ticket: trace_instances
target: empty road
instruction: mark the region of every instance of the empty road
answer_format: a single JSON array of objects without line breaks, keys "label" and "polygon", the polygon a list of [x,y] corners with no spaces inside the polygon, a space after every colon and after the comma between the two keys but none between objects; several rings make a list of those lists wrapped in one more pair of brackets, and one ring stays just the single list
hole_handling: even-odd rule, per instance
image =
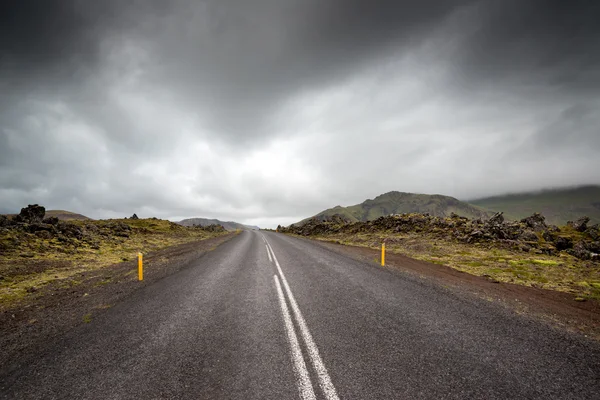
[{"label": "empty road", "polygon": [[490,302],[464,295],[407,273],[392,271],[351,259],[309,241],[267,232],[246,231],[198,259],[192,266],[140,290],[88,323],[72,330],[33,362],[0,379],[0,399],[419,399],[600,399],[600,345],[579,336],[565,333],[506,310]]}]

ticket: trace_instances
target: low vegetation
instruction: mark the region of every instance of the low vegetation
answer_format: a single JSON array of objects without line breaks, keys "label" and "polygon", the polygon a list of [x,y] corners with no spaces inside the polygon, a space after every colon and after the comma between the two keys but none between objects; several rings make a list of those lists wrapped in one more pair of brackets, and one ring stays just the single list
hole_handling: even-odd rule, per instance
[{"label": "low vegetation", "polygon": [[600,300],[600,231],[598,225],[588,225],[590,219],[585,217],[561,227],[546,224],[544,216],[536,214],[517,222],[505,221],[501,212],[486,220],[465,218],[455,215],[448,217],[437,217],[425,214],[406,214],[383,217],[367,222],[350,222],[342,216],[334,216],[324,221],[313,219],[301,225],[286,227],[278,227],[278,231],[342,244],[378,248],[385,241],[387,250],[417,259],[448,266],[474,275],[483,276],[494,281],[506,282],[573,293],[575,300],[593,299]]},{"label": "low vegetation", "polygon": [[215,225],[203,227],[185,227],[169,221],[154,218],[146,219],[138,219],[136,215],[129,219],[60,221],[56,216],[46,218],[44,207],[34,205],[23,209],[20,214],[12,218],[0,216],[0,310],[8,308],[39,290],[43,286],[51,282],[63,281],[65,285],[77,285],[79,281],[77,277],[119,262],[135,260],[138,252],[149,253],[163,248],[222,235],[227,233],[223,227]]}]

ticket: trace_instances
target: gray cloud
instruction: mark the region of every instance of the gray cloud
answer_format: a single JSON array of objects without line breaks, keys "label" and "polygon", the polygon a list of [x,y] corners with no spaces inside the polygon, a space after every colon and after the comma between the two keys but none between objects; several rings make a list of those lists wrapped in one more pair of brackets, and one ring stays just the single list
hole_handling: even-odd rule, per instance
[{"label": "gray cloud", "polygon": [[599,6],[593,1],[371,1],[204,1],[87,2],[75,1],[15,2],[3,6],[0,28],[0,212],[13,212],[27,202],[41,202],[52,208],[68,208],[98,217],[143,213],[164,217],[206,216],[268,224],[289,223],[333,205],[358,202],[390,189],[448,194],[465,198],[552,186],[598,182],[600,50]]}]

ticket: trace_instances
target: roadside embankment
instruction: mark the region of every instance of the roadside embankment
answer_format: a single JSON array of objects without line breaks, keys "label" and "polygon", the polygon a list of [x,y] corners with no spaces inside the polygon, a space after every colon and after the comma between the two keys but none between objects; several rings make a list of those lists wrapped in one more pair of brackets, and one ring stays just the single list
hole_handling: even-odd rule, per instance
[{"label": "roadside embankment", "polygon": [[[29,354],[45,342],[81,323],[89,323],[95,315],[111,307],[134,291],[182,269],[207,252],[236,235],[226,231],[221,226],[199,227],[186,227],[164,220],[154,219],[135,219],[71,221],[66,222],[51,218],[45,220],[39,206],[31,206],[22,210],[20,218],[0,219],[0,360],[6,361]],[[144,253],[144,281],[137,281],[137,252]]]},{"label": "roadside embankment", "polygon": [[278,227],[279,232],[298,235],[324,241],[377,249],[385,241],[388,252],[399,254],[415,259],[448,266],[460,271],[486,278],[493,282],[504,282],[568,293],[577,301],[600,300],[600,230],[598,225],[587,226],[589,219],[583,218],[562,227],[547,225],[542,215],[535,214],[520,221],[505,221],[500,213],[487,220],[475,219],[471,220],[457,215],[445,218],[435,217],[425,214],[406,214],[383,217],[367,222],[348,223],[342,218],[335,216],[326,221],[312,220],[300,226]]}]

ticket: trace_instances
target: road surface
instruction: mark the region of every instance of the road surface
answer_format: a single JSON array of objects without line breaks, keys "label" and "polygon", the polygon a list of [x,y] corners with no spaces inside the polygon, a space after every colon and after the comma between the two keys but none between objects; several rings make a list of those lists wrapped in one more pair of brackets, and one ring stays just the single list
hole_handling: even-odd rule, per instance
[{"label": "road surface", "polygon": [[140,290],[85,325],[76,328],[29,364],[0,379],[1,399],[441,399],[600,399],[600,345],[579,336],[565,333],[506,310],[490,302],[464,295],[414,276],[354,260],[308,241],[274,233],[246,231],[198,259],[193,266]]}]

